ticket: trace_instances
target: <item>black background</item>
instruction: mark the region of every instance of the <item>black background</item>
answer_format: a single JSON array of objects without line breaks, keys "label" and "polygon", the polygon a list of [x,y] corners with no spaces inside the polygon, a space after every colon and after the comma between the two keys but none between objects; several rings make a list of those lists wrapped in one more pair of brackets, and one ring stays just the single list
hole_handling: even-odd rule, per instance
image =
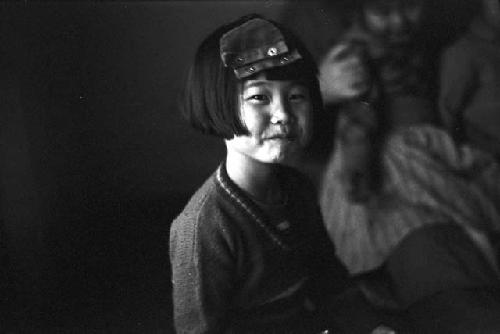
[{"label": "black background", "polygon": [[0,333],[8,327],[28,332],[137,332],[146,333],[170,330],[170,276],[168,264],[168,230],[170,221],[181,209],[188,197],[217,166],[225,153],[222,141],[198,134],[181,120],[177,106],[178,92],[195,49],[203,37],[222,23],[250,12],[259,12],[273,18],[279,11],[280,5],[267,2],[179,1],[175,2],[70,2],[24,2],[0,4],[2,45],[1,187],[2,303],[5,307],[0,324]]}]

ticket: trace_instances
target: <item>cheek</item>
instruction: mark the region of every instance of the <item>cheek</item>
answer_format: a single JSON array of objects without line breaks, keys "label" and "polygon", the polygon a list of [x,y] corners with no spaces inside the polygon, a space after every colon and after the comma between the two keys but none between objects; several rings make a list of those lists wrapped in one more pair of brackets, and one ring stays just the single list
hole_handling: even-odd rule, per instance
[{"label": "cheek", "polygon": [[306,107],[297,114],[298,123],[301,129],[302,135],[302,140],[305,144],[309,141],[312,136],[313,128],[313,107],[311,103],[310,105]]},{"label": "cheek", "polygon": [[266,126],[267,121],[266,120],[266,116],[261,112],[254,110],[251,108],[243,108],[240,115],[243,125],[247,128],[251,135],[255,135],[261,133]]}]

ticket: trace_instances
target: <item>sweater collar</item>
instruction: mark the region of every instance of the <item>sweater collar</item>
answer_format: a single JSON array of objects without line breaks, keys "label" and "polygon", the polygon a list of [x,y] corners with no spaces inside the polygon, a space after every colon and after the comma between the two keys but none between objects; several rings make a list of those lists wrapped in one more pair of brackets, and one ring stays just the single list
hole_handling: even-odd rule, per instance
[{"label": "sweater collar", "polygon": [[225,193],[232,199],[234,203],[244,211],[262,228],[275,244],[284,250],[290,250],[290,248],[280,236],[278,231],[276,229],[270,222],[267,216],[249,196],[230,179],[227,173],[225,162],[223,162],[218,168],[215,175],[216,182],[222,190]]}]

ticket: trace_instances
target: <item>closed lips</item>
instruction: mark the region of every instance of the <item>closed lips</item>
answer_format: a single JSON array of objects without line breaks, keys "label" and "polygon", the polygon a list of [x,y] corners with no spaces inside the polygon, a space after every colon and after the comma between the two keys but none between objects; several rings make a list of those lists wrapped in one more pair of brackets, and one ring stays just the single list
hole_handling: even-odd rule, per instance
[{"label": "closed lips", "polygon": [[286,139],[291,140],[295,138],[297,136],[290,134],[292,133],[277,133],[279,134],[274,134],[267,137],[266,139],[270,140],[273,139]]}]

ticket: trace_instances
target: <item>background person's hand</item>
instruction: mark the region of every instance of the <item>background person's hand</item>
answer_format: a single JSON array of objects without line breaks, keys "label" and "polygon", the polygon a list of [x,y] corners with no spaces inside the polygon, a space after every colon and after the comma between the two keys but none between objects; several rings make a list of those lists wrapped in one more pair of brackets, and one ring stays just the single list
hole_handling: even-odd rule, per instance
[{"label": "background person's hand", "polygon": [[321,93],[326,104],[340,102],[358,97],[366,93],[370,87],[370,81],[369,72],[363,54],[362,46],[354,43],[342,43],[332,47],[325,56],[319,65]]}]

